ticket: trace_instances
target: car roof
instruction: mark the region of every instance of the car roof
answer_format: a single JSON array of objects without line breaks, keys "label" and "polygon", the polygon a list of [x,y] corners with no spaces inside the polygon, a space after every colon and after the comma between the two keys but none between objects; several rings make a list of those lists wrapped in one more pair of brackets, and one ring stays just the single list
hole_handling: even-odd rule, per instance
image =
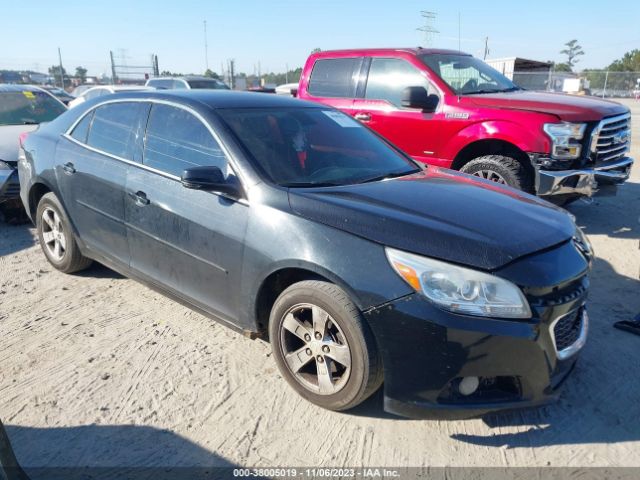
[{"label": "car roof", "polygon": [[20,92],[29,91],[33,92],[42,91],[44,90],[39,87],[31,85],[13,84],[0,84],[0,92]]},{"label": "car roof", "polygon": [[332,56],[337,54],[342,56],[353,55],[392,55],[396,53],[407,53],[415,55],[429,55],[442,54],[470,56],[470,54],[456,50],[415,47],[413,48],[380,48],[358,49],[330,50],[322,51],[313,55],[319,58],[326,56]]},{"label": "car roof", "polygon": [[216,81],[221,82],[221,80],[210,77],[194,75],[186,75],[188,76],[166,77],[168,76],[160,77],[154,77],[149,79],[148,81],[159,80],[169,80],[167,79],[175,80],[173,79],[189,81],[196,80],[200,80]]},{"label": "car roof", "polygon": [[120,98],[156,99],[188,104],[198,103],[214,109],[239,108],[273,108],[286,107],[331,108],[320,104],[290,97],[252,92],[244,92],[225,90],[194,89],[196,90],[152,90],[133,93],[121,93]]}]

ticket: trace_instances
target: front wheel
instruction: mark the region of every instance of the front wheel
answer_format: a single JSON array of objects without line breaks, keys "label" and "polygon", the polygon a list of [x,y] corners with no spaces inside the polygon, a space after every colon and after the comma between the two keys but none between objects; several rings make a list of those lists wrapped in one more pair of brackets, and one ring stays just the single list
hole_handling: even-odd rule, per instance
[{"label": "front wheel", "polygon": [[276,300],[270,315],[269,333],[276,364],[287,382],[302,396],[314,404],[332,410],[346,410],[359,404],[377,390],[382,382],[382,366],[373,335],[358,309],[343,290],[334,284],[322,281],[303,281],[290,286]]},{"label": "front wheel", "polygon": [[529,193],[533,193],[533,179],[529,173],[519,161],[511,157],[500,155],[487,155],[472,160],[464,165],[459,171],[469,174],[525,191]]}]

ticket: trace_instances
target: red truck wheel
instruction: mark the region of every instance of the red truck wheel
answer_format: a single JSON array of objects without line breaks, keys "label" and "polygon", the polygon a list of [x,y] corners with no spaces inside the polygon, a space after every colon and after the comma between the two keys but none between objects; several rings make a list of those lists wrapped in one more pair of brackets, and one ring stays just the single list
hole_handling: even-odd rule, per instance
[{"label": "red truck wheel", "polygon": [[533,193],[533,180],[522,164],[514,158],[500,155],[487,155],[472,160],[464,165],[459,171],[490,180],[498,183],[505,184],[529,193]]}]

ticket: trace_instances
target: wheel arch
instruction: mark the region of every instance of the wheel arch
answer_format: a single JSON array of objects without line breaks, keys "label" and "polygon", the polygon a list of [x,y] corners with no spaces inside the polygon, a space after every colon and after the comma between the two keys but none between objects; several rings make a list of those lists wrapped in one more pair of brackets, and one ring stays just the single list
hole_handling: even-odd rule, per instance
[{"label": "wheel arch", "polygon": [[28,203],[29,213],[31,218],[35,223],[35,216],[40,199],[46,194],[51,192],[55,194],[60,199],[59,195],[55,191],[46,181],[38,180],[31,185],[28,194]]},{"label": "wheel arch", "polygon": [[522,164],[530,178],[535,178],[535,169],[527,153],[516,145],[508,141],[500,139],[489,139],[485,138],[471,142],[460,150],[455,157],[452,163],[451,168],[455,170],[459,170],[467,163],[476,158],[488,155],[503,155],[513,158]]},{"label": "wheel arch", "polygon": [[353,289],[349,287],[345,281],[333,273],[315,264],[304,262],[297,262],[289,264],[280,264],[268,273],[259,284],[253,303],[253,314],[258,332],[267,340],[269,319],[273,305],[280,294],[287,288],[296,283],[306,280],[323,280],[334,284],[343,289],[358,308],[362,310],[362,305]]}]

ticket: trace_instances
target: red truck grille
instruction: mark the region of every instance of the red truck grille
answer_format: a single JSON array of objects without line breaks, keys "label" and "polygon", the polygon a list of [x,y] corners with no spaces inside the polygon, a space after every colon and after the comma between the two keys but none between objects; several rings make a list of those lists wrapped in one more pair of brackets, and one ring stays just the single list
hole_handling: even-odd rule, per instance
[{"label": "red truck grille", "polygon": [[630,114],[626,114],[603,119],[593,131],[591,142],[591,160],[597,164],[601,164],[610,162],[624,158],[629,149],[631,136]]}]

